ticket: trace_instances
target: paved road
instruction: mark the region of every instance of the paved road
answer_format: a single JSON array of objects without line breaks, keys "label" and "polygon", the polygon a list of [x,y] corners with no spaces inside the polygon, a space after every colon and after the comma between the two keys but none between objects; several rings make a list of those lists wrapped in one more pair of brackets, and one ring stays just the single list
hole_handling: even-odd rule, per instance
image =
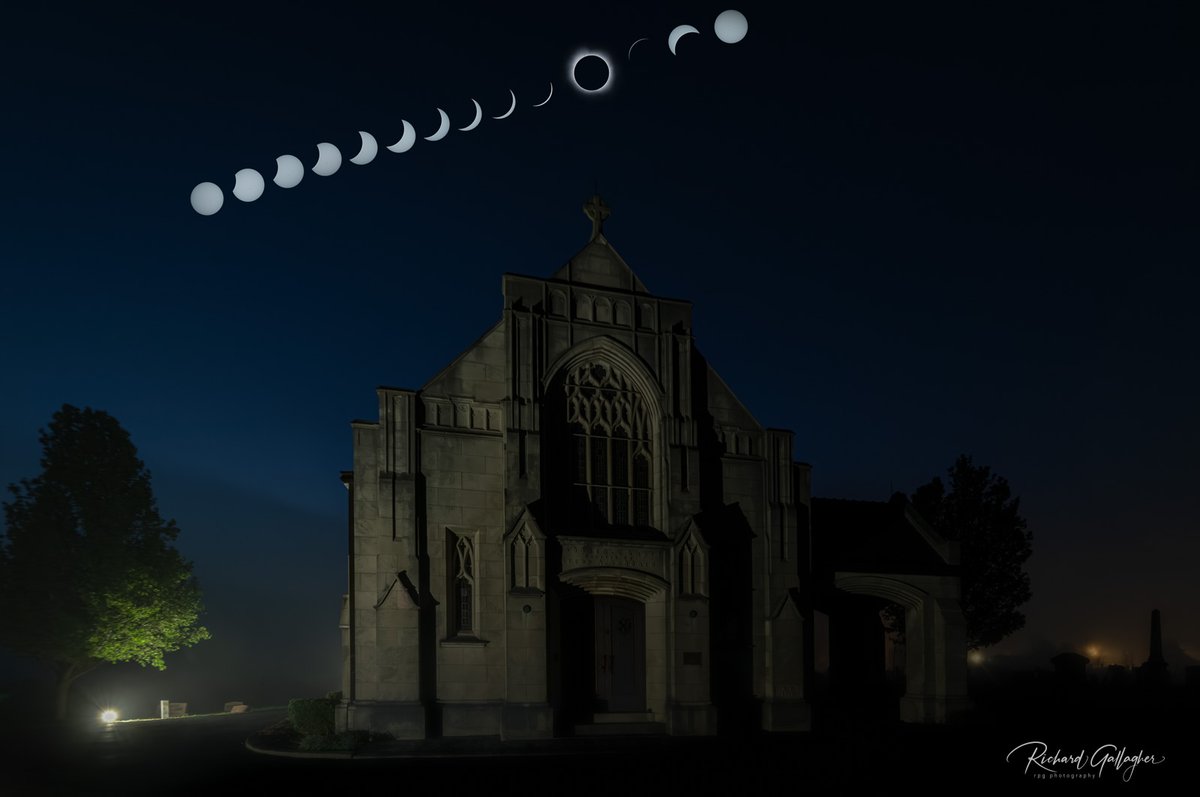
[{"label": "paved road", "polygon": [[1109,742],[1142,746],[1168,755],[1169,766],[1137,772],[1141,785],[1162,785],[1182,774],[1192,774],[1194,728],[1188,719],[1186,735],[1169,727],[1159,715],[1105,710],[1106,723],[1057,708],[1041,716],[1007,724],[979,723],[968,727],[861,726],[810,735],[745,738],[623,740],[617,748],[570,755],[465,759],[309,760],[264,756],[244,749],[245,738],[283,717],[284,710],[163,721],[117,724],[108,732],[96,726],[51,746],[32,746],[9,726],[0,743],[5,759],[0,770],[0,797],[151,794],[317,795],[467,792],[467,784],[487,784],[487,794],[542,793],[631,797],[645,793],[732,795],[765,793],[780,787],[824,791],[842,785],[870,783],[894,790],[896,784],[1027,787],[1028,778],[1003,760],[1014,743],[1032,738],[1081,746]]},{"label": "paved road", "polygon": [[623,740],[617,749],[591,749],[588,753],[532,757],[353,760],[309,760],[266,756],[248,751],[243,745],[246,737],[285,716],[282,709],[243,714],[117,724],[107,731],[98,726],[52,746],[27,751],[0,782],[0,795],[7,795],[214,794],[340,794],[350,787],[421,793],[436,787],[443,794],[447,784],[490,783],[489,794],[543,792],[626,796],[651,792],[713,794],[755,792],[783,778],[794,782],[837,781],[859,768],[842,759],[831,744],[797,738],[776,740],[760,747],[715,739],[671,739]]},{"label": "paved road", "polygon": [[16,776],[7,778],[8,784],[0,784],[0,794],[9,794],[8,783],[14,786],[16,795],[96,795],[165,792],[190,793],[193,788],[221,784],[227,776],[240,777],[254,776],[274,762],[264,762],[243,747],[246,737],[286,716],[284,708],[243,714],[195,717],[161,721],[122,722],[106,727],[98,724],[52,738],[34,738],[15,764]]}]

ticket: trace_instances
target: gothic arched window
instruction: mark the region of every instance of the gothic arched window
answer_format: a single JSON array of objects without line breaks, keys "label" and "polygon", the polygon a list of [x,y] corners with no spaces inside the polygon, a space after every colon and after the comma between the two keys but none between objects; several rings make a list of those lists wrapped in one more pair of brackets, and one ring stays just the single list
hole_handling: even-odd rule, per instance
[{"label": "gothic arched window", "polygon": [[575,366],[566,377],[567,420],[571,433],[570,478],[575,496],[585,497],[593,510],[590,517],[615,526],[648,526],[652,524],[651,495],[653,451],[650,413],[644,399],[623,375],[607,363],[593,362]]},{"label": "gothic arched window", "polygon": [[707,590],[705,554],[694,536],[690,536],[679,551],[679,594],[693,596],[706,594]]},{"label": "gothic arched window", "polygon": [[451,620],[453,635],[461,635],[468,636],[474,633],[475,566],[473,545],[469,537],[462,535],[454,535],[453,562],[451,591],[453,611]]},{"label": "gothic arched window", "polygon": [[538,560],[539,550],[537,540],[527,527],[521,530],[513,539],[510,546],[511,560],[511,588],[518,591],[538,590],[540,586],[539,574],[540,568]]}]

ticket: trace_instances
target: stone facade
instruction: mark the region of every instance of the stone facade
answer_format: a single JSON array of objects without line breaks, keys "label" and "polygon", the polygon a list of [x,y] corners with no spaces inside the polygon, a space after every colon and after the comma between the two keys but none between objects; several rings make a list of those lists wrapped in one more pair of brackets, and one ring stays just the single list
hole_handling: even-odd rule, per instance
[{"label": "stone facade", "polygon": [[505,274],[503,316],[466,351],[418,390],[379,388],[379,420],[353,422],[353,471],[342,474],[350,496],[349,591],[343,600],[344,699],[338,709],[339,727],[385,731],[401,739],[437,736],[543,737],[581,733],[604,723],[636,724],[674,734],[713,734],[719,728],[808,729],[812,636],[809,467],[793,461],[793,433],[760,426],[694,346],[691,303],[651,294],[602,234],[607,208],[595,197],[585,208],[594,225],[589,243],[551,278]]}]

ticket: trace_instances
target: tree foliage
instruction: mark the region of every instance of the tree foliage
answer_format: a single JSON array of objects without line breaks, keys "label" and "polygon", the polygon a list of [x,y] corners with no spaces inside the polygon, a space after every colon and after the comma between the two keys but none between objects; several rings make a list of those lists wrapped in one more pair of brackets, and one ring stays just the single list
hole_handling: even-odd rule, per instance
[{"label": "tree foliage", "polygon": [[59,673],[59,716],[65,712],[67,691],[74,680],[101,662],[133,661],[164,670],[164,655],[210,637],[199,621],[202,598],[189,564],[172,545],[179,532],[174,521],[161,518],[151,489],[150,476],[127,433],[108,413],[64,405],[39,437],[43,450],[41,475],[9,487],[14,499],[4,503],[6,530],[0,549],[0,644],[53,665]]},{"label": "tree foliage", "polygon": [[962,455],[948,471],[949,489],[938,476],[917,489],[911,498],[914,507],[943,537],[960,542],[962,569],[962,606],[966,622],[968,648],[991,646],[1025,625],[1025,615],[1018,609],[1031,598],[1029,577],[1023,566],[1030,556],[1032,536],[1019,512],[1019,498],[1013,497],[1007,480],[990,472],[990,467],[973,465],[971,457]]}]

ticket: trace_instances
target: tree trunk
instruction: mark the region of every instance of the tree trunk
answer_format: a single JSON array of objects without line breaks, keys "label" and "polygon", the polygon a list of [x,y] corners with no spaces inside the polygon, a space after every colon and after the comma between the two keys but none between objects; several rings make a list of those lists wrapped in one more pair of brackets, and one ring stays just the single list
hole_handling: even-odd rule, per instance
[{"label": "tree trunk", "polygon": [[69,702],[69,696],[71,687],[76,680],[94,669],[101,662],[86,658],[83,662],[75,661],[66,665],[60,670],[56,687],[56,719],[61,722],[66,719]]},{"label": "tree trunk", "polygon": [[77,666],[73,663],[59,673],[59,676],[56,689],[56,719],[61,722],[66,719],[70,688],[77,676]]}]

